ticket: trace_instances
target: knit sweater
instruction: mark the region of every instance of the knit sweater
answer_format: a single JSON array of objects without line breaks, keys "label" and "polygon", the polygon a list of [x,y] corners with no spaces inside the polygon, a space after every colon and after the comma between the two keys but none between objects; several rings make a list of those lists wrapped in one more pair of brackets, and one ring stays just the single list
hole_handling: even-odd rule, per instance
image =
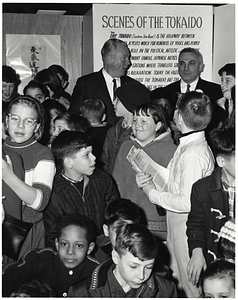
[{"label": "knit sweater", "polygon": [[35,223],[40,221],[43,217],[42,213],[48,203],[51,192],[54,177],[55,173],[55,167],[53,155],[51,151],[48,147],[42,145],[37,142],[34,137],[23,143],[19,144],[11,141],[9,136],[7,137],[3,145],[4,148],[13,150],[19,154],[22,158],[23,162],[23,166],[25,174],[25,183],[35,188],[36,192],[36,197],[34,200],[33,204],[30,205],[23,203],[22,214],[22,219],[25,221]]},{"label": "knit sweater", "polygon": [[124,142],[121,147],[118,153],[114,167],[113,172],[113,176],[118,186],[121,197],[130,199],[143,209],[148,223],[151,224],[155,224],[159,231],[166,231],[166,216],[161,216],[157,213],[156,206],[150,202],[148,198],[144,192],[139,188],[136,182],[136,171],[132,167],[130,162],[126,158],[128,153],[133,145],[137,148],[142,149],[158,164],[164,167],[167,167],[174,154],[176,147],[172,139],[169,131],[164,133],[159,136],[153,141],[143,147],[135,140],[129,140]]}]

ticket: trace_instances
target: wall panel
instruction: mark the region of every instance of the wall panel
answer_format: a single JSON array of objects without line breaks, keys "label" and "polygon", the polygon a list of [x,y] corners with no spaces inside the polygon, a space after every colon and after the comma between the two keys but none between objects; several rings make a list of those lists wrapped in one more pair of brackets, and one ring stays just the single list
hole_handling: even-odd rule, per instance
[{"label": "wall panel", "polygon": [[67,89],[68,93],[72,93],[75,84],[78,77],[82,75],[82,27],[83,17],[81,16],[48,15],[36,14],[12,14],[4,13],[2,21],[2,36],[3,40],[2,51],[2,63],[6,64],[6,34],[17,34],[60,35],[61,37],[61,64],[69,74],[69,79],[70,83]]}]

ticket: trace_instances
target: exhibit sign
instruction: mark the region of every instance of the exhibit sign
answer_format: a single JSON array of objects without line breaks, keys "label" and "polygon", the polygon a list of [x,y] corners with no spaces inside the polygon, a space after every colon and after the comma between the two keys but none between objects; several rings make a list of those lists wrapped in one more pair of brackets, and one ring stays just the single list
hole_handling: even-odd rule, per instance
[{"label": "exhibit sign", "polygon": [[212,80],[212,47],[213,25],[213,8],[209,5],[178,5],[144,4],[139,5],[131,4],[94,4],[92,13],[93,15],[93,48],[94,72],[102,68],[101,49],[105,41],[111,38],[118,38],[126,42],[131,52],[131,66],[127,74],[144,84],[151,90],[156,88],[165,86],[179,79],[177,68],[178,55],[183,48],[190,47],[196,48],[202,53],[205,66],[202,77],[207,80]]},{"label": "exhibit sign", "polygon": [[36,74],[41,70],[46,68],[53,64],[61,64],[61,56],[60,39],[60,35],[40,35],[6,34],[6,64],[10,66],[16,70],[17,74],[19,74],[21,79],[21,83],[17,90],[21,94],[24,87],[29,81],[33,79]]}]

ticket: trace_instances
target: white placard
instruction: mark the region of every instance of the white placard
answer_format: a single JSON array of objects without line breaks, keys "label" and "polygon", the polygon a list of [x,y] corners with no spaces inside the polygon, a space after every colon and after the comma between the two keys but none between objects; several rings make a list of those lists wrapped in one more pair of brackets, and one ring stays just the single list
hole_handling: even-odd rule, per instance
[{"label": "white placard", "polygon": [[93,36],[94,70],[98,70],[102,67],[101,48],[106,40],[113,37],[121,39],[127,43],[131,53],[131,61],[132,65],[127,74],[146,85],[150,90],[167,85],[179,79],[177,68],[177,61],[179,52],[186,47],[192,47],[200,50],[204,58],[205,68],[202,77],[207,80],[212,80],[212,44],[213,22],[213,10],[212,6],[192,5],[161,5],[143,4],[139,5],[131,4],[93,4]]}]

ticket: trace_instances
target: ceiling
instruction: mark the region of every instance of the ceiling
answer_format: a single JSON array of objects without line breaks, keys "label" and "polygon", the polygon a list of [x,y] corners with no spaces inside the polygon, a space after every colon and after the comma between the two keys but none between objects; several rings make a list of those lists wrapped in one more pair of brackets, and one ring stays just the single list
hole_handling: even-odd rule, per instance
[{"label": "ceiling", "polygon": [[77,3],[79,4],[71,3],[3,3],[2,8],[2,12],[4,13],[35,14],[39,10],[67,11],[63,14],[65,15],[83,15],[92,8],[92,3]]},{"label": "ceiling", "polygon": [[[49,11],[47,10],[60,11],[67,11],[63,14],[66,15],[83,15],[87,12],[92,8],[92,3],[31,3],[27,2],[29,3],[2,3],[2,12],[5,13],[36,14],[38,10],[42,10]],[[209,5],[218,6],[226,4],[224,3],[213,3],[210,1],[211,3],[198,3],[200,4],[205,5]],[[176,2],[178,3],[170,3],[173,4],[178,4],[182,5],[189,4],[187,3],[180,3]],[[188,3],[191,5],[196,5],[196,3]],[[168,3],[160,3],[163,4],[170,4]]]}]

